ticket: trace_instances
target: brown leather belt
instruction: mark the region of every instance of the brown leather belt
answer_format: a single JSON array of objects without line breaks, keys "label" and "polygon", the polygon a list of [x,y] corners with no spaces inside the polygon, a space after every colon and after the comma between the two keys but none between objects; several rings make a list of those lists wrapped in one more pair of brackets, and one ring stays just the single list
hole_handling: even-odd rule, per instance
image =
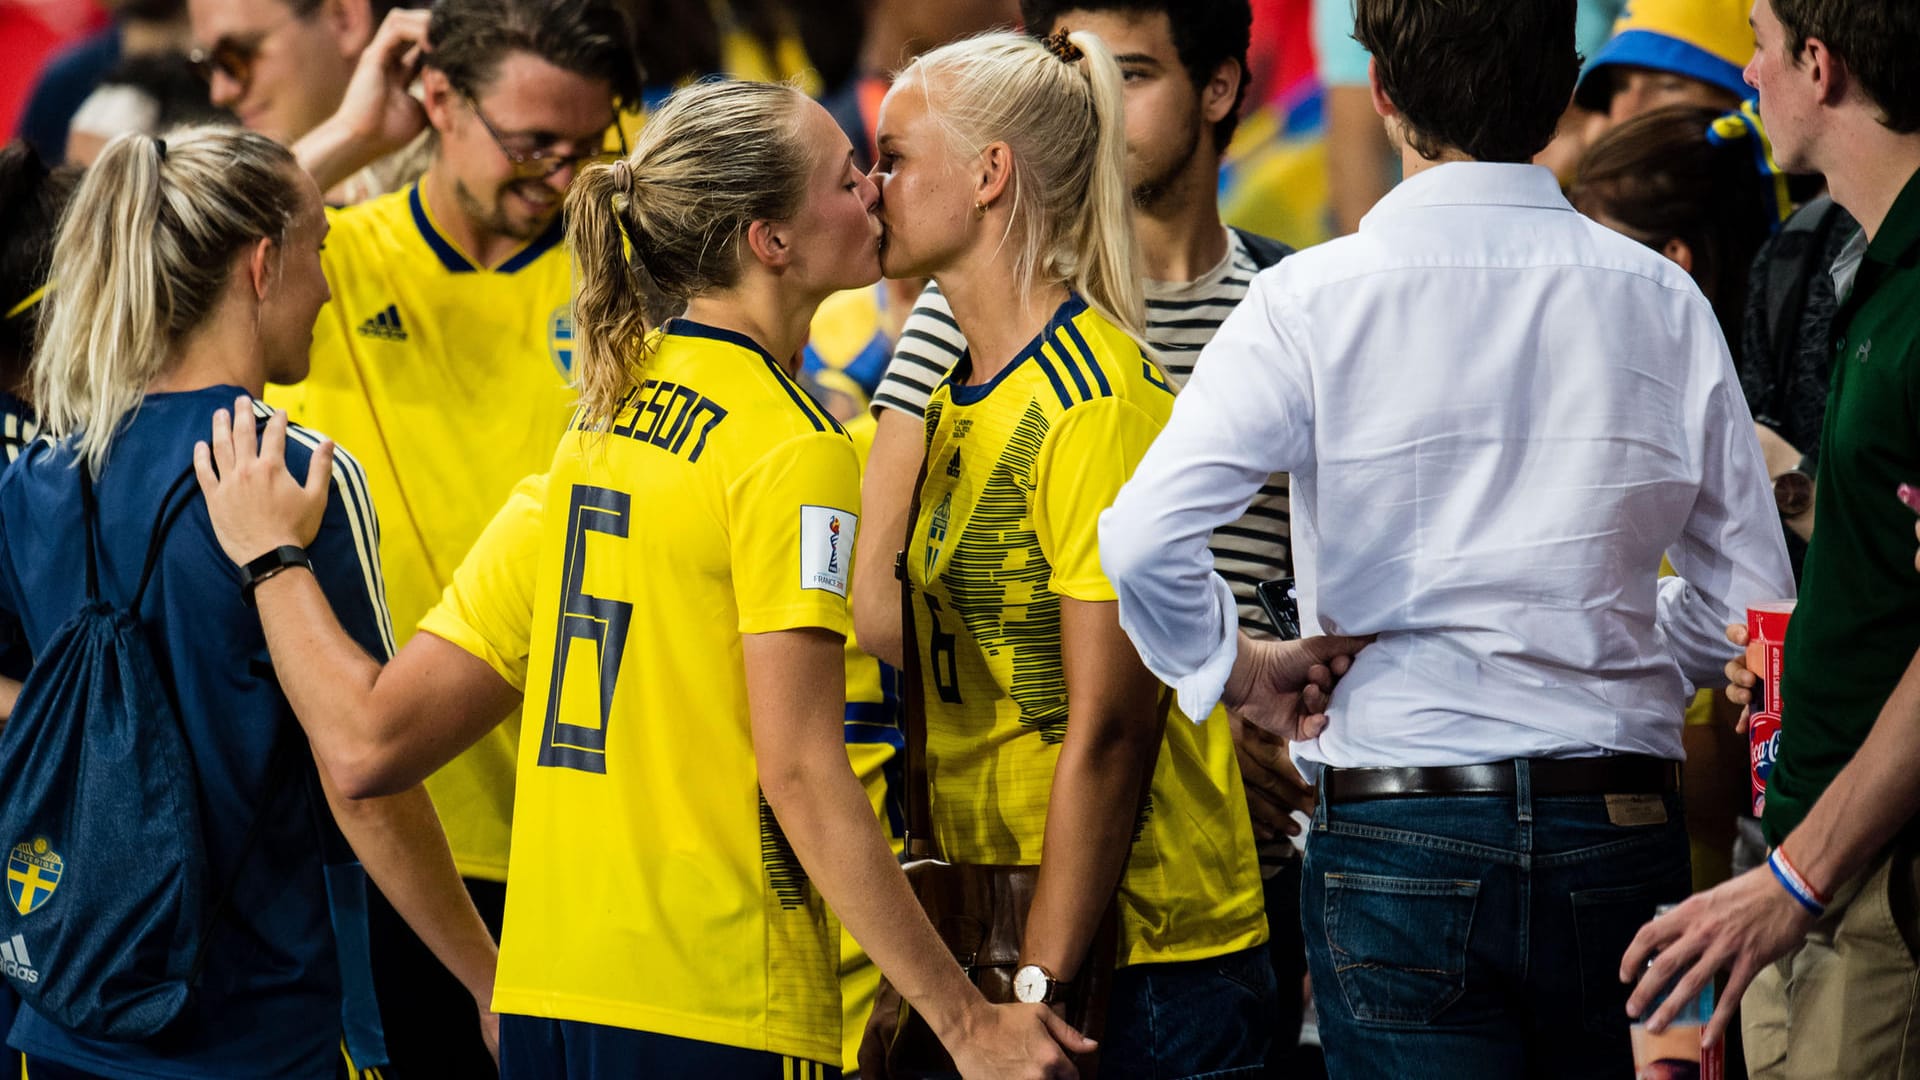
[{"label": "brown leather belt", "polygon": [[[1324,769],[1320,788],[1330,804],[1374,799],[1461,795],[1514,795],[1517,790],[1517,760],[1465,766]],[[1564,759],[1528,759],[1531,793],[1536,797],[1625,794],[1670,794],[1680,790],[1680,763],[1636,754],[1601,757]]]}]

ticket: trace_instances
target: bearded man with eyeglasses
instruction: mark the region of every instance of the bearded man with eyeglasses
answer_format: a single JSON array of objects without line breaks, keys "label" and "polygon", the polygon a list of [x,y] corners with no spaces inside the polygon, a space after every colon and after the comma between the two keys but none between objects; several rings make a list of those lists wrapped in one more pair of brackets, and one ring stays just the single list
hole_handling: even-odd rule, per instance
[{"label": "bearded man with eyeglasses", "polygon": [[[442,595],[464,555],[521,477],[544,471],[572,412],[571,273],[559,212],[581,162],[600,153],[619,100],[636,100],[639,83],[629,22],[613,0],[439,0],[429,12],[394,11],[374,33],[336,111],[294,144],[295,156],[325,189],[430,127],[432,152],[424,175],[408,187],[335,212],[322,261],[333,296],[315,325],[309,380],[296,387],[270,387],[267,400],[301,423],[321,425],[360,461],[380,524],[386,602],[402,644]],[[373,906],[374,966],[395,1076],[468,1078],[493,1075],[468,1002],[491,988],[465,985],[440,967],[384,903]],[[427,781],[461,875],[496,935],[504,898],[519,721],[514,717]]]}]

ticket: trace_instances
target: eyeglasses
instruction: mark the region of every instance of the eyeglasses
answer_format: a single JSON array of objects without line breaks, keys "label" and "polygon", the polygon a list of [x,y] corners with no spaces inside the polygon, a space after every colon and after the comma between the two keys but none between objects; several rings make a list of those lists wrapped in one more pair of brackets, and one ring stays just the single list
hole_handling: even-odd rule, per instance
[{"label": "eyeglasses", "polygon": [[202,79],[210,83],[214,72],[218,71],[241,85],[250,83],[255,62],[268,39],[299,16],[295,15],[283,19],[270,27],[240,36],[223,36],[210,47],[192,49],[188,55],[189,64]]},{"label": "eyeglasses", "polygon": [[[476,98],[470,93],[462,93],[475,116],[512,167],[515,176],[521,178],[545,178],[563,169],[610,157],[601,143],[595,142],[592,149],[566,154],[557,153],[557,144],[562,140],[553,140],[528,149],[517,149],[509,144],[482,111]],[[629,152],[616,115],[609,118],[619,145],[619,155],[623,157]]]}]

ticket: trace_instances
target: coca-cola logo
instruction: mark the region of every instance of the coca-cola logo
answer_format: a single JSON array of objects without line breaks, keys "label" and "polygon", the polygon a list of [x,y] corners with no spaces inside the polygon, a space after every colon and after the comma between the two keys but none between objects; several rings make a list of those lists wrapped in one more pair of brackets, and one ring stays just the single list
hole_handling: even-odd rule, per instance
[{"label": "coca-cola logo", "polygon": [[1752,743],[1750,749],[1750,766],[1755,777],[1762,781],[1766,781],[1777,756],[1780,733],[1777,728],[1764,736],[1756,738]]}]

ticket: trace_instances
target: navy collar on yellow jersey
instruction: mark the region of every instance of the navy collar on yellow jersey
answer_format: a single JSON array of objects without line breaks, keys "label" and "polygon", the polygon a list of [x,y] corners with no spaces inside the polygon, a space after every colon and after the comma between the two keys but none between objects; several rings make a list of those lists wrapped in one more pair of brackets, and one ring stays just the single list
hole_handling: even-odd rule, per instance
[{"label": "navy collar on yellow jersey", "polygon": [[[413,219],[423,238],[448,271],[456,273],[478,272],[479,268],[437,229],[428,212],[421,193],[422,183],[417,181],[409,188],[408,201]],[[560,243],[564,236],[564,221],[557,214],[546,230],[511,257],[494,269],[495,273],[510,274],[526,267]]]},{"label": "navy collar on yellow jersey", "polygon": [[703,323],[682,317],[669,320],[663,328],[665,333],[672,336],[713,340],[733,345],[751,352],[761,358],[780,385],[817,430],[844,433],[842,425],[787,373],[786,369],[763,347],[752,338],[740,332]]},{"label": "navy collar on yellow jersey", "polygon": [[[1070,293],[1041,332],[992,379],[981,385],[966,385],[971,369],[971,349],[964,351],[946,379],[951,400],[958,405],[971,405],[983,400],[1014,371],[1030,360],[1037,364],[1047,376],[1063,407],[1068,408],[1095,395],[1108,396],[1112,391],[1107,378],[1073,320],[1088,309],[1086,301],[1078,293]],[[1064,338],[1056,347],[1063,364],[1058,364],[1043,349],[1058,333]]]}]

